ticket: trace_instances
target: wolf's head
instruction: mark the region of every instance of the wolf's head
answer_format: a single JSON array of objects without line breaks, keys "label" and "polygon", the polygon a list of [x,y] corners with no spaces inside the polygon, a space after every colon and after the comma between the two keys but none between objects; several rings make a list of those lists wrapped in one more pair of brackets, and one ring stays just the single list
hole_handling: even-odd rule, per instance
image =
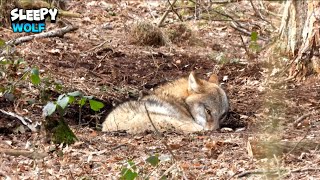
[{"label": "wolf's head", "polygon": [[212,74],[208,81],[197,78],[193,71],[191,72],[188,79],[188,89],[189,95],[186,99],[186,103],[188,104],[189,110],[193,117],[195,121],[199,124],[204,127],[205,130],[215,130],[219,128],[222,121],[224,121],[227,115],[229,109],[229,105],[227,96],[223,89],[219,85],[217,75]]}]

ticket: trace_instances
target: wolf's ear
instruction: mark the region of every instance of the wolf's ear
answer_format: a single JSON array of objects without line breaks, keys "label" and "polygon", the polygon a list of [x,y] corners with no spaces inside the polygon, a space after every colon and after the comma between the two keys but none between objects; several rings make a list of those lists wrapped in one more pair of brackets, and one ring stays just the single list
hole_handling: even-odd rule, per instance
[{"label": "wolf's ear", "polygon": [[212,74],[209,79],[208,81],[215,84],[219,84],[219,82],[217,74]]},{"label": "wolf's ear", "polygon": [[188,90],[190,91],[197,92],[195,93],[200,92],[201,86],[201,82],[196,76],[194,72],[191,72],[188,79]]}]

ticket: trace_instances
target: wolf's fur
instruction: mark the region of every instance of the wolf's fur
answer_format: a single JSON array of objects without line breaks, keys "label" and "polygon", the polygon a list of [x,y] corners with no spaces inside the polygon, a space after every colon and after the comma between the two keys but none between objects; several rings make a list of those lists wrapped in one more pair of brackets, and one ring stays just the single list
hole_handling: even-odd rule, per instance
[{"label": "wolf's fur", "polygon": [[168,131],[172,130],[182,132],[194,132],[204,130],[214,130],[219,128],[221,123],[226,117],[229,107],[228,101],[225,91],[218,85],[217,75],[212,75],[208,81],[197,78],[192,71],[188,78],[183,78],[167,84],[156,89],[153,95],[146,96],[138,101],[132,101],[126,102],[120,105],[109,114],[103,123],[102,132],[111,131],[124,130],[130,133],[137,133],[154,129],[150,121],[150,119],[159,131]]}]

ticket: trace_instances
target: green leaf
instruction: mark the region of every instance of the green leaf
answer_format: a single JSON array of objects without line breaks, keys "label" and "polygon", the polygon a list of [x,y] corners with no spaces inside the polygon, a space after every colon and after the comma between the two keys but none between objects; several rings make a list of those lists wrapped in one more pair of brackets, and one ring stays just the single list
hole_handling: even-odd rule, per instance
[{"label": "green leaf", "polygon": [[66,109],[64,108],[68,105],[69,101],[69,97],[67,96],[64,95],[66,94],[63,94],[59,96],[57,102],[57,103],[62,109]]},{"label": "green leaf", "polygon": [[151,156],[145,160],[148,162],[153,166],[157,166],[158,165],[160,161],[158,157],[159,156]]},{"label": "green leaf", "polygon": [[70,104],[74,102],[75,101],[75,97],[71,96],[67,96],[69,97],[69,102],[68,103]]},{"label": "green leaf", "polygon": [[90,108],[95,111],[99,111],[100,109],[104,107],[104,104],[101,102],[89,99],[91,100],[89,100],[90,106]]},{"label": "green leaf", "polygon": [[136,164],[131,160],[128,160],[128,163],[131,168],[135,171],[137,170]]},{"label": "green leaf", "polygon": [[122,169],[121,174],[121,176],[122,174],[121,179],[128,180],[133,180],[139,175],[135,172],[134,172],[131,170],[127,168],[123,168],[125,169]]},{"label": "green leaf", "polygon": [[79,91],[73,91],[75,92],[67,93],[67,95],[75,97],[82,96],[82,93]]},{"label": "green leaf", "polygon": [[80,107],[84,106],[86,102],[87,99],[83,97],[83,98],[80,99],[79,102]]},{"label": "green leaf", "polygon": [[4,47],[6,44],[6,42],[2,39],[0,39],[0,48]]},{"label": "green leaf", "polygon": [[167,177],[165,176],[163,176],[159,179],[162,180],[167,180]]},{"label": "green leaf", "polygon": [[1,66],[2,65],[10,64],[10,61],[6,59],[2,59],[0,62]]},{"label": "green leaf", "polygon": [[45,117],[48,116],[52,115],[55,111],[56,109],[56,104],[52,103],[54,102],[49,102],[44,106],[43,110],[43,114]]},{"label": "green leaf", "polygon": [[27,100],[28,104],[30,105],[35,104],[36,100],[32,98],[28,99]]},{"label": "green leaf", "polygon": [[36,85],[40,84],[40,80],[39,71],[37,68],[33,68],[31,71],[31,78],[30,76],[32,84]]},{"label": "green leaf", "polygon": [[257,41],[258,37],[258,33],[256,32],[252,32],[251,35],[251,41]]},{"label": "green leaf", "polygon": [[60,84],[55,84],[55,90],[59,91],[60,90],[64,87]]},{"label": "green leaf", "polygon": [[4,93],[6,89],[5,87],[1,86],[0,87],[0,93]]}]

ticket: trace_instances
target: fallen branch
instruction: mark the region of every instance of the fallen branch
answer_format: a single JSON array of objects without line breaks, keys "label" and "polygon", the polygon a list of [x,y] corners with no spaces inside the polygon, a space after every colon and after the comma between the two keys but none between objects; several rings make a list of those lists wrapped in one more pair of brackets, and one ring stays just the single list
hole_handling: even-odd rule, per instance
[{"label": "fallen branch", "polygon": [[284,170],[275,170],[271,171],[257,170],[253,170],[251,171],[245,171],[237,175],[237,178],[246,177],[246,176],[255,175],[271,175],[278,174],[280,172],[286,171]]},{"label": "fallen branch", "polygon": [[[144,104],[145,109],[147,114],[147,116],[155,131],[159,138],[162,138],[162,135],[158,129],[157,129],[155,125],[151,119],[149,112],[146,106],[146,104]],[[170,148],[168,144],[164,141],[163,142],[163,143],[172,156],[174,160],[178,160],[177,159],[174,154],[172,150]]]},{"label": "fallen branch", "polygon": [[[298,148],[299,148],[300,143],[306,138],[310,131],[310,126],[307,130],[307,131],[304,136],[300,139],[300,141],[296,143],[296,144],[289,152],[284,155],[282,159],[286,159],[287,156],[293,152]],[[311,148],[316,149],[319,145],[318,143],[315,148],[314,146]],[[305,147],[308,145],[303,145]]]},{"label": "fallen branch", "polygon": [[12,112],[8,112],[1,109],[0,108],[0,112],[7,115],[18,119],[25,125],[33,132],[37,132],[37,127],[36,129],[37,123],[36,125],[32,124],[32,120],[28,118],[25,117],[25,118],[16,114]]},{"label": "fallen branch", "polygon": [[259,18],[264,21],[268,23],[273,27],[271,28],[277,29],[270,21],[264,18],[258,9],[257,9],[252,1],[253,0],[249,0],[250,3],[252,7],[255,12],[256,16],[257,14]]},{"label": "fallen branch", "polygon": [[[151,119],[149,112],[147,108],[146,103],[144,103],[144,107],[146,111],[147,115],[148,118],[150,122],[155,130],[156,133],[159,138],[162,138],[162,134],[160,132],[156,127],[152,120]],[[172,157],[176,163],[177,161],[178,160],[169,146],[166,141],[162,141],[162,142],[165,146],[166,148],[172,156]],[[181,167],[181,171],[182,173],[183,179],[187,179],[185,180],[189,179],[186,177],[184,172],[182,168]],[[177,166],[178,168],[179,170],[179,166]]]},{"label": "fallen branch", "polygon": [[169,5],[167,9],[163,15],[162,16],[158,24],[158,27],[161,27],[164,21],[169,13],[173,8],[173,6],[177,1],[178,0],[174,0],[171,4],[169,1]]},{"label": "fallen branch", "polygon": [[300,154],[303,152],[308,152],[314,150],[318,147],[320,146],[320,143],[315,141],[305,140],[307,133],[306,134],[299,142],[281,141],[255,141],[249,142],[251,146],[252,151],[252,155],[256,158],[260,158],[273,157],[274,155],[281,156],[286,156],[289,154]]},{"label": "fallen branch", "polygon": [[296,127],[300,124],[303,120],[313,114],[312,113],[312,112],[305,114],[299,117],[298,119],[294,121],[293,126]]},{"label": "fallen branch", "polygon": [[61,37],[61,38],[67,33],[78,29],[78,27],[69,25],[70,26],[68,26],[58,29],[46,32],[37,34],[35,34],[28,36],[20,37],[16,39],[6,42],[6,45],[18,45],[22,43],[30,41],[34,39],[42,38],[55,37]]},{"label": "fallen branch", "polygon": [[292,173],[297,173],[309,171],[320,171],[320,168],[306,168],[302,169],[298,169],[290,171]]},{"label": "fallen branch", "polygon": [[0,153],[2,153],[13,156],[22,156],[27,157],[33,159],[42,159],[47,156],[49,155],[45,152],[40,152],[24,150],[8,149],[6,149],[0,148]]},{"label": "fallen branch", "polygon": [[181,22],[183,22],[183,19],[182,18],[174,8],[173,5],[175,4],[171,4],[170,0],[167,0],[170,6],[172,11],[176,14]]},{"label": "fallen branch", "polygon": [[[248,31],[242,27],[240,27],[239,23],[235,21],[234,21],[232,22],[231,22],[230,26],[236,30],[247,35],[247,36],[251,36],[251,32]],[[258,36],[258,39],[265,41],[268,41],[268,39],[266,39],[260,36]]]},{"label": "fallen branch", "polygon": [[210,1],[211,4],[225,4],[239,2],[239,0],[217,0],[213,1]]},{"label": "fallen branch", "polygon": [[239,34],[239,36],[241,40],[243,47],[244,48],[247,55],[249,59],[252,59],[256,57],[251,53],[250,52],[246,46],[246,45],[242,36]]},{"label": "fallen branch", "polygon": [[279,175],[279,173],[283,173],[288,172],[288,174],[293,173],[298,173],[310,171],[320,171],[320,168],[305,168],[301,169],[289,170],[285,169],[273,170],[268,171],[262,170],[253,170],[247,171],[236,173],[230,178],[228,179],[232,179],[234,177],[240,178],[245,177],[252,175]]}]

